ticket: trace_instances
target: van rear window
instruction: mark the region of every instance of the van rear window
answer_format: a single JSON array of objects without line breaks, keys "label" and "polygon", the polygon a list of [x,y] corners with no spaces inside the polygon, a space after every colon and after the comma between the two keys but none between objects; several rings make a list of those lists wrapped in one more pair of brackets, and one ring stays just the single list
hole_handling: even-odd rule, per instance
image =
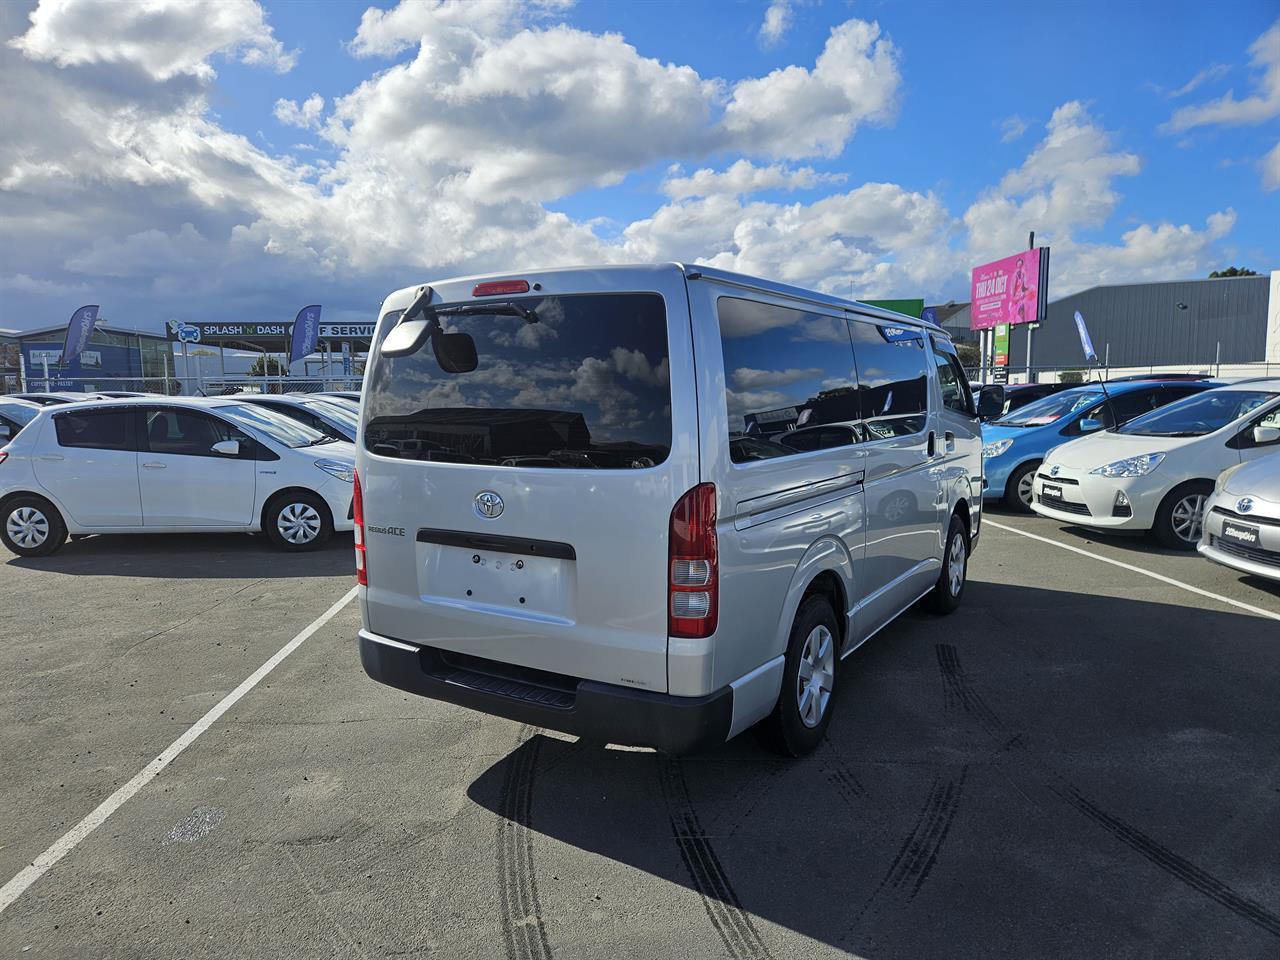
[{"label": "van rear window", "polygon": [[[452,314],[448,305],[437,305],[444,334],[468,334],[476,346],[477,364],[468,372],[446,372],[429,342],[410,356],[375,357],[365,387],[366,422],[363,443],[372,454],[401,459],[482,464],[490,466],[595,469],[637,469],[659,464],[667,458],[671,444],[671,401],[665,306],[660,295],[635,293],[516,298],[499,302],[504,312]],[[467,302],[468,309],[491,304],[487,301]]]}]

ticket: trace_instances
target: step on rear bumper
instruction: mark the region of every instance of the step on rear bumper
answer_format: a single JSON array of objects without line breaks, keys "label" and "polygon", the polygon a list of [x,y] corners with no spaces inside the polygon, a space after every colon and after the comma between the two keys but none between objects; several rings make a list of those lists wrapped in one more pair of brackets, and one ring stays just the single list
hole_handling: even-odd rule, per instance
[{"label": "step on rear bumper", "polygon": [[686,753],[725,742],[732,724],[733,691],[730,686],[703,697],[679,697],[586,680],[575,679],[449,653],[360,630],[358,637],[362,667],[373,680],[405,691],[513,720],[594,740],[623,745],[646,746],[672,753]]}]

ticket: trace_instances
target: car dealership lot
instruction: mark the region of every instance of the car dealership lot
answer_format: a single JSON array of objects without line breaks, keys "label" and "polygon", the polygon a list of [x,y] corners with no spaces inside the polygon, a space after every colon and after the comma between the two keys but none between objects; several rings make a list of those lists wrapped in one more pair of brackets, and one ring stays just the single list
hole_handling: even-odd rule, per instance
[{"label": "car dealership lot", "polygon": [[[946,620],[911,611],[847,660],[842,705],[823,748],[805,761],[780,761],[746,737],[708,754],[680,759],[589,744],[404,695],[366,679],[355,655],[356,603],[348,604],[0,913],[0,955],[172,957],[388,956],[509,957],[864,955],[868,957],[1154,955],[1274,956],[1280,945],[1280,759],[1280,590],[1142,540],[1103,539],[1039,519],[990,514],[961,611]],[[0,745],[8,775],[0,784],[0,884],[20,873],[352,587],[349,537],[311,555],[277,555],[253,537],[96,538],[70,544],[55,558],[0,562],[4,644],[0,645]]]}]

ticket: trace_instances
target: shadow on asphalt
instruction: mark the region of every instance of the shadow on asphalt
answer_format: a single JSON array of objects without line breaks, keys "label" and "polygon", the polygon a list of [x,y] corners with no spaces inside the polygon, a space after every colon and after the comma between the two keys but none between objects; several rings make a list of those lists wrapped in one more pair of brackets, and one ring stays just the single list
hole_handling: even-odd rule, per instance
[{"label": "shadow on asphalt", "polygon": [[[503,902],[518,905],[504,921],[509,942],[554,940],[557,927],[524,910],[555,916],[567,868],[557,843],[615,861],[698,893],[727,957],[767,957],[776,941],[759,919],[874,960],[936,956],[1273,956],[1280,945],[1280,896],[1274,883],[1280,836],[1271,828],[1280,812],[1274,745],[1280,734],[1280,652],[1272,622],[1179,606],[974,581],[961,612],[943,621],[912,610],[844,662],[840,709],[822,746],[810,757],[790,762],[765,753],[749,734],[708,753],[684,758],[612,749],[535,733],[478,777],[467,790],[472,801],[498,814],[512,831],[499,856]],[[1000,629],[999,613],[1026,622],[1025,630]],[[541,871],[532,861],[558,857]]]},{"label": "shadow on asphalt", "polygon": [[236,534],[97,535],[66,543],[55,555],[38,558],[7,557],[10,566],[77,576],[118,576],[167,579],[238,579],[355,576],[351,533],[337,533],[319,550],[293,553],[276,549],[265,537]]}]

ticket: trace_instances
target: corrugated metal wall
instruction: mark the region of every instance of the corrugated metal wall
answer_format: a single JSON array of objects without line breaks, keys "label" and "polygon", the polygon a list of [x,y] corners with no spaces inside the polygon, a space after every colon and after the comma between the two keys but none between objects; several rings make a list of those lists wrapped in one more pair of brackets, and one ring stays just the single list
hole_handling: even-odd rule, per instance
[{"label": "corrugated metal wall", "polygon": [[[1111,366],[1204,365],[1214,363],[1220,342],[1222,363],[1252,363],[1264,361],[1269,287],[1267,276],[1139,284],[1095,287],[1051,302],[1045,323],[1032,334],[1032,366],[1040,368],[1070,368],[1084,365],[1073,316],[1077,310],[1084,316],[1100,361],[1104,360],[1109,343]],[[1026,366],[1026,331],[1016,326],[1011,334],[1010,365],[1013,371]],[[949,318],[947,325],[969,325],[968,310]]]}]

